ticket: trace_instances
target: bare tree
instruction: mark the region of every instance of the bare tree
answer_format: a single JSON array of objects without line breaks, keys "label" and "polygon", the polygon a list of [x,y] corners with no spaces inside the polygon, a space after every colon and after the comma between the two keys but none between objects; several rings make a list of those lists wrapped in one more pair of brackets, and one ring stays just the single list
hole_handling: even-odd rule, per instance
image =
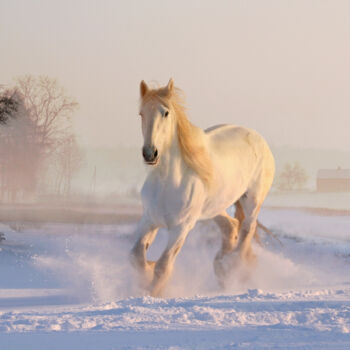
[{"label": "bare tree", "polygon": [[[64,88],[54,79],[44,76],[36,76],[27,75],[16,80],[16,91],[21,97],[26,114],[26,122],[31,128],[30,133],[33,141],[32,145],[35,149],[36,160],[34,163],[37,168],[36,175],[41,175],[32,177],[38,182],[31,187],[38,189],[41,192],[45,192],[46,188],[44,186],[47,172],[50,167],[49,162],[53,161],[57,162],[57,152],[62,149],[62,145],[71,137],[71,117],[73,113],[77,108],[78,104],[72,97],[68,96]],[[69,181],[65,186],[71,186]],[[19,141],[24,146],[25,142]],[[36,186],[40,183],[40,189]]]},{"label": "bare tree", "polygon": [[286,163],[282,171],[279,176],[277,185],[280,190],[287,190],[302,189],[306,183],[308,178],[304,168],[301,167],[299,163],[295,162],[294,164]]},{"label": "bare tree", "polygon": [[29,111],[31,120],[35,126],[35,132],[38,137],[38,140],[44,151],[49,153],[52,151],[56,141],[62,138],[69,131],[70,125],[70,118],[72,114],[78,107],[78,103],[72,98],[67,95],[63,87],[58,84],[57,80],[44,76],[35,77],[28,75],[17,79],[17,88],[23,97],[26,109]]},{"label": "bare tree", "polygon": [[[71,179],[81,164],[81,155],[75,139],[71,132],[70,117],[79,105],[67,95],[64,89],[59,85],[57,81],[46,76],[35,77],[31,76],[26,76],[17,79],[15,88],[6,90],[0,90],[0,123],[7,123],[4,127],[0,128],[0,179],[1,199],[13,201],[35,193],[39,185],[44,186],[48,169],[54,165],[59,171],[59,192],[70,194]],[[45,192],[45,188],[41,187],[41,191]]]},{"label": "bare tree", "polygon": [[58,141],[55,150],[53,154],[53,164],[55,171],[56,177],[55,186],[55,190],[56,194],[62,195],[69,196],[71,192],[71,183],[74,176],[79,170],[81,168],[83,161],[83,156],[74,136],[75,135],[69,135],[64,138]]},{"label": "bare tree", "polygon": [[7,120],[6,126],[0,129],[0,178],[1,196],[2,200],[6,200],[15,201],[21,195],[22,198],[31,194],[35,190],[35,186],[38,173],[38,169],[40,152],[34,131],[34,126],[24,105],[23,99],[21,94],[17,90],[7,92],[16,108],[12,110],[11,115],[12,118]]}]

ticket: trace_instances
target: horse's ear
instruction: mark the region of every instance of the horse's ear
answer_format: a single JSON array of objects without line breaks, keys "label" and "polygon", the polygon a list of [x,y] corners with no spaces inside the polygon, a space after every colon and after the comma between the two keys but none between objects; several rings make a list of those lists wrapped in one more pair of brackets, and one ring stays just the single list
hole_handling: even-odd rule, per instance
[{"label": "horse's ear", "polygon": [[168,93],[171,93],[173,90],[174,86],[174,82],[172,78],[171,77],[168,83],[166,89],[167,87]]},{"label": "horse's ear", "polygon": [[145,96],[149,89],[147,85],[143,79],[140,84],[140,94],[142,98]]}]

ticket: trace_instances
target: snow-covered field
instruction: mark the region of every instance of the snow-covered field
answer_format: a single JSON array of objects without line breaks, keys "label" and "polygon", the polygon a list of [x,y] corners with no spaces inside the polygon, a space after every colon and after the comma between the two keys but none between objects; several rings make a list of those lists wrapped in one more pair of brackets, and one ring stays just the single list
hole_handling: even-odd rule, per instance
[{"label": "snow-covered field", "polygon": [[290,191],[288,192],[273,192],[269,194],[264,203],[265,206],[273,207],[310,208],[323,208],[339,210],[350,210],[350,192],[328,192],[306,191],[297,192],[295,191]]},{"label": "snow-covered field", "polygon": [[[323,216],[295,209],[264,209],[259,219],[274,232],[282,244],[262,233],[263,247],[254,244],[258,259],[256,269],[250,272],[239,266],[233,272],[226,291],[218,290],[211,263],[220,244],[220,236],[214,224],[207,222],[199,223],[189,237],[177,260],[173,277],[166,291],[166,299],[156,299],[145,295],[138,289],[134,274],[128,263],[128,253],[133,241],[134,224],[102,225],[44,224],[24,225],[19,232],[8,225],[0,224],[0,231],[7,237],[0,246],[0,349],[194,349],[350,349],[350,216]],[[161,231],[150,251],[151,258],[156,258],[166,243],[166,233]]]}]

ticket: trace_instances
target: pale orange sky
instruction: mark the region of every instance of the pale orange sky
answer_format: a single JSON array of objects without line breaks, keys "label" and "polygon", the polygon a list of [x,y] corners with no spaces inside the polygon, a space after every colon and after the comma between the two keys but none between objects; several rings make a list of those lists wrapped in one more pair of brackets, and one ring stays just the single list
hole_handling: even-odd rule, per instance
[{"label": "pale orange sky", "polygon": [[187,1],[183,0],[171,1],[89,1],[1,0],[0,8],[0,83],[11,84],[13,77],[25,74],[45,74],[56,78],[81,105],[74,117],[74,127],[82,145],[115,147],[121,144],[136,146],[142,144],[138,113],[138,96],[140,79],[154,80],[164,84],[173,76],[176,85],[185,91],[189,108],[189,118],[202,128],[219,123],[229,123],[243,125],[256,129],[275,145],[289,145],[301,147],[330,148],[350,151],[350,1],[325,0]]}]

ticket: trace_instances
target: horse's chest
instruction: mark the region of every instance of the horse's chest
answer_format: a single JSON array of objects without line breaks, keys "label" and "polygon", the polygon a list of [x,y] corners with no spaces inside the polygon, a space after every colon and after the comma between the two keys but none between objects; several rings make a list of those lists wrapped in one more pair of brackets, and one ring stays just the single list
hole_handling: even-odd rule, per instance
[{"label": "horse's chest", "polygon": [[185,220],[194,213],[201,204],[200,203],[198,190],[196,190],[196,184],[188,182],[186,185],[175,187],[172,183],[162,182],[152,182],[150,183],[146,182],[142,190],[142,197],[145,209],[154,223],[160,226],[170,227],[178,224]]}]

